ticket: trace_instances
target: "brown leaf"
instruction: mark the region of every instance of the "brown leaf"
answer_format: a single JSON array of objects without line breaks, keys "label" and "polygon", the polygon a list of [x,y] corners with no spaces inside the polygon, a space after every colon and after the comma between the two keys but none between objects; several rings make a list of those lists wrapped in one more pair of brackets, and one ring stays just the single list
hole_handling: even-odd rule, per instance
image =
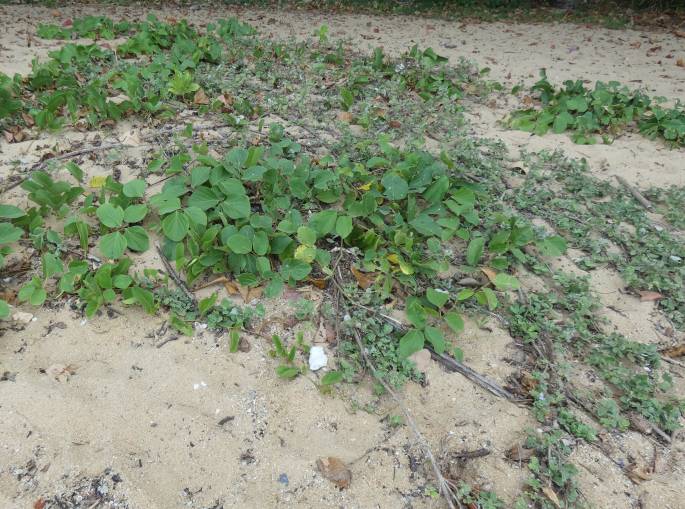
[{"label": "brown leaf", "polygon": [[657,292],[651,291],[639,291],[641,301],[656,301],[661,299],[665,297],[661,294]]},{"label": "brown leaf", "polygon": [[340,111],[337,116],[339,120],[343,122],[350,123],[353,121],[353,116],[350,112],[346,111]]},{"label": "brown leaf", "polygon": [[674,30],[673,33],[676,37],[685,38],[685,31]]},{"label": "brown leaf", "polygon": [[481,267],[481,271],[486,275],[491,282],[494,282],[494,280],[497,274],[494,270],[488,267]]},{"label": "brown leaf", "polygon": [[636,464],[632,463],[626,467],[625,471],[627,476],[636,484],[640,484],[645,481],[652,479],[650,475],[644,468],[639,468]]},{"label": "brown leaf", "polygon": [[680,67],[684,67],[685,69],[685,59],[681,58],[680,58],[676,60],[676,65]]},{"label": "brown leaf", "polygon": [[236,295],[240,294],[240,288],[238,284],[236,282],[232,281],[224,281],[223,283],[224,287],[229,295]]},{"label": "brown leaf", "polygon": [[27,126],[27,127],[31,127],[35,125],[35,122],[32,116],[24,112],[21,112],[21,116]]},{"label": "brown leaf", "polygon": [[320,289],[325,289],[327,284],[327,280],[324,278],[313,278],[311,277],[307,279],[310,282],[316,287]]},{"label": "brown leaf", "polygon": [[559,499],[557,495],[552,488],[546,486],[541,488],[542,491],[545,496],[552,502],[555,507],[560,509],[561,505]]},{"label": "brown leaf", "polygon": [[40,498],[36,500],[33,505],[33,509],[44,509],[46,502],[41,498]]},{"label": "brown leaf", "polygon": [[231,111],[234,100],[232,96],[228,93],[224,93],[217,97],[217,100],[223,105],[222,109],[226,112]]},{"label": "brown leaf", "polygon": [[194,104],[201,105],[205,105],[209,104],[209,100],[206,94],[202,88],[199,88],[196,92],[193,100]]},{"label": "brown leaf", "polygon": [[252,300],[259,299],[262,295],[263,291],[263,287],[254,287],[249,289],[247,302],[251,302]]},{"label": "brown leaf", "polygon": [[673,358],[685,356],[685,343],[681,343],[683,344],[673,346],[660,351],[661,354],[668,357]]},{"label": "brown leaf", "polygon": [[505,454],[506,458],[512,461],[526,461],[530,459],[534,454],[534,450],[522,447],[521,445],[517,443],[512,446]]},{"label": "brown leaf", "polygon": [[14,135],[10,131],[4,130],[3,133],[4,137],[8,143],[12,143],[14,140]]},{"label": "brown leaf", "polygon": [[325,458],[320,458],[316,460],[317,468],[323,476],[331,481],[341,489],[345,489],[349,487],[352,479],[352,473],[344,462],[338,458],[334,457],[329,457]]},{"label": "brown leaf", "polygon": [[392,128],[396,129],[400,128],[402,124],[399,121],[395,120],[390,120],[388,123],[388,125]]},{"label": "brown leaf", "polygon": [[365,273],[356,268],[357,267],[352,266],[350,270],[357,281],[359,285],[362,289],[366,289],[373,285],[375,281],[375,273]]}]

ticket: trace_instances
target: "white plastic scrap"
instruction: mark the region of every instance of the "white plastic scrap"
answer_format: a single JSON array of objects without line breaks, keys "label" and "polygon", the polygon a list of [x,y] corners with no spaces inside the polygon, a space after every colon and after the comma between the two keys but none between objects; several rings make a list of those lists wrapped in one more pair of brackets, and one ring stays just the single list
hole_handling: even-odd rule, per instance
[{"label": "white plastic scrap", "polygon": [[325,352],[323,347],[319,346],[311,347],[309,357],[309,367],[311,371],[316,371],[327,365],[328,358]]}]

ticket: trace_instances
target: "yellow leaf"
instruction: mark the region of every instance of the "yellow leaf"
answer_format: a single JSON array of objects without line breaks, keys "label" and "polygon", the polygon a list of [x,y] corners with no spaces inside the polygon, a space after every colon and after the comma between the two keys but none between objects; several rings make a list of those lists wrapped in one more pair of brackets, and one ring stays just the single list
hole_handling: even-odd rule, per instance
[{"label": "yellow leaf", "polygon": [[302,261],[306,263],[311,263],[315,259],[316,253],[316,248],[309,246],[304,245],[300,245],[295,251],[294,256],[295,259]]},{"label": "yellow leaf", "polygon": [[397,254],[389,254],[387,257],[388,261],[393,264],[396,265],[400,263],[400,262],[399,258]]},{"label": "yellow leaf", "polygon": [[94,189],[98,189],[103,187],[106,181],[107,176],[95,176],[90,179],[89,183],[89,187]]},{"label": "yellow leaf", "polygon": [[357,191],[358,190],[368,191],[371,187],[372,183],[370,182],[356,187]]}]

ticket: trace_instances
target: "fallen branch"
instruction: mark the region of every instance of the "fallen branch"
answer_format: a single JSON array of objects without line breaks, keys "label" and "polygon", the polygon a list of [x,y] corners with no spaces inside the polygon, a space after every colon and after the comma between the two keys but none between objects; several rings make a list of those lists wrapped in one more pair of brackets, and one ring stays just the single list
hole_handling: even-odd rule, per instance
[{"label": "fallen branch", "polygon": [[458,372],[472,382],[487,390],[490,393],[514,402],[521,402],[523,401],[505,389],[495,382],[478,373],[471,368],[458,361],[450,356],[443,354],[438,354],[432,347],[428,346],[430,352],[433,359],[439,362],[449,370]]},{"label": "fallen branch", "polygon": [[356,342],[364,362],[370,369],[374,376],[395,401],[404,415],[407,425],[413,432],[424,454],[430,463],[441,493],[451,509],[455,509],[455,501],[459,508],[463,507],[449,483],[442,474],[436,459],[427,441],[419,430],[409,410],[399,396],[389,385],[378,372],[375,366],[368,356],[363,345],[359,331],[355,328],[353,331]]},{"label": "fallen branch", "polygon": [[[516,402],[522,401],[495,382],[482,375],[460,362],[450,356],[443,354],[438,354],[429,346],[425,347],[431,352],[431,356],[449,369],[458,372],[475,384],[485,389],[489,392],[497,396]],[[348,302],[354,306],[379,316],[389,323],[396,329],[401,332],[406,332],[407,327],[397,320],[374,309],[359,303],[346,294],[341,284],[338,281],[336,276],[332,280],[337,289],[345,298]]]},{"label": "fallen branch", "polygon": [[653,207],[650,201],[645,198],[637,189],[632,186],[621,176],[615,175],[616,180],[646,209],[651,211]]},{"label": "fallen branch", "polygon": [[156,249],[166,270],[168,274],[176,284],[178,288],[182,290],[187,297],[193,302],[193,304],[197,305],[197,300],[194,295],[189,289],[186,283],[182,280],[178,274],[171,265],[162,251],[159,244],[155,244]]}]

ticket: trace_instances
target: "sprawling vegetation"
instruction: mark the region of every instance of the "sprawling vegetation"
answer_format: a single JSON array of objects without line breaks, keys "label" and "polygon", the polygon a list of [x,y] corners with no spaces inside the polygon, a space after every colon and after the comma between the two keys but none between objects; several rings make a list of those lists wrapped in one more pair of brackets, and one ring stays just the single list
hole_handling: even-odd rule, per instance
[{"label": "sprawling vegetation", "polygon": [[[431,49],[413,48],[393,59],[378,49],[369,55],[356,54],[341,43],[330,42],[324,26],[306,43],[263,40],[252,28],[234,19],[216,21],[203,32],[185,22],[167,23],[151,17],[141,23],[119,23],[97,16],[74,21],[72,27],[40,26],[39,36],[59,39],[127,37],[117,48],[67,43],[25,76],[0,76],[0,124],[10,132],[80,128],[106,128],[127,117],[143,118],[156,128],[148,140],[153,150],[134,178],[89,178],[81,165],[57,157],[25,170],[21,186],[31,205],[21,208],[9,203],[0,206],[0,243],[4,260],[31,248],[37,253],[33,269],[19,277],[18,302],[38,306],[76,295],[86,318],[117,301],[153,313],[164,307],[177,330],[190,334],[196,320],[230,333],[232,352],[238,349],[241,331],[263,316],[263,308],[219,302],[216,294],[198,302],[183,288],[225,274],[241,288],[261,288],[265,297],[277,297],[285,286],[308,282],[329,290],[341,315],[341,365],[321,380],[322,387],[354,378],[363,364],[357,336],[383,379],[396,386],[419,377],[409,356],[425,347],[460,358],[459,335],[464,330],[464,315],[497,315],[532,353],[528,381],[519,387],[543,427],[528,438],[530,479],[518,506],[556,507],[550,489],[569,507],[581,506],[568,437],[594,442],[599,428],[625,430],[628,413],[637,413],[667,434],[677,428],[684,404],[669,395],[671,381],[654,348],[604,330],[597,300],[586,280],[549,268],[550,259],[565,253],[567,243],[587,253],[579,263],[586,270],[609,263],[621,273],[630,289],[660,291],[659,306],[678,329],[685,327],[683,242],[669,231],[655,228],[635,203],[616,188],[591,178],[585,167],[558,154],[531,155],[524,186],[510,190],[503,181],[508,169],[502,144],[464,136],[461,99],[468,94],[475,100],[497,87],[466,62],[454,68]],[[538,86],[557,116],[548,122],[539,113],[527,120],[543,129],[564,113],[564,127],[579,128],[587,139],[592,131],[609,132],[655,110],[646,98],[609,86],[590,92],[574,86],[561,94],[542,82]],[[271,338],[279,376],[292,379],[307,370],[297,357],[308,348],[301,336]],[[567,359],[582,360],[600,376],[602,391],[588,395],[575,388]],[[157,246],[172,268],[167,273],[134,267],[139,254]],[[463,501],[481,507],[502,507],[495,494],[459,485]],[[547,281],[550,291],[525,293],[517,276],[526,269]],[[618,113],[591,125],[582,115],[605,110],[608,103]],[[203,117],[209,124],[184,124],[174,119],[190,110],[192,118]],[[387,318],[391,305],[404,310],[405,322]],[[677,144],[684,138],[665,129],[655,131]],[[426,138],[441,142],[442,151],[428,151]],[[544,217],[550,229],[533,226],[532,217]],[[11,315],[9,304],[0,300],[0,315]],[[198,135],[210,129],[223,135],[211,139]],[[183,277],[171,291],[168,276]],[[592,426],[580,417],[588,413],[596,419]],[[578,408],[574,401],[596,401]],[[306,318],[312,309],[297,311]]]}]

